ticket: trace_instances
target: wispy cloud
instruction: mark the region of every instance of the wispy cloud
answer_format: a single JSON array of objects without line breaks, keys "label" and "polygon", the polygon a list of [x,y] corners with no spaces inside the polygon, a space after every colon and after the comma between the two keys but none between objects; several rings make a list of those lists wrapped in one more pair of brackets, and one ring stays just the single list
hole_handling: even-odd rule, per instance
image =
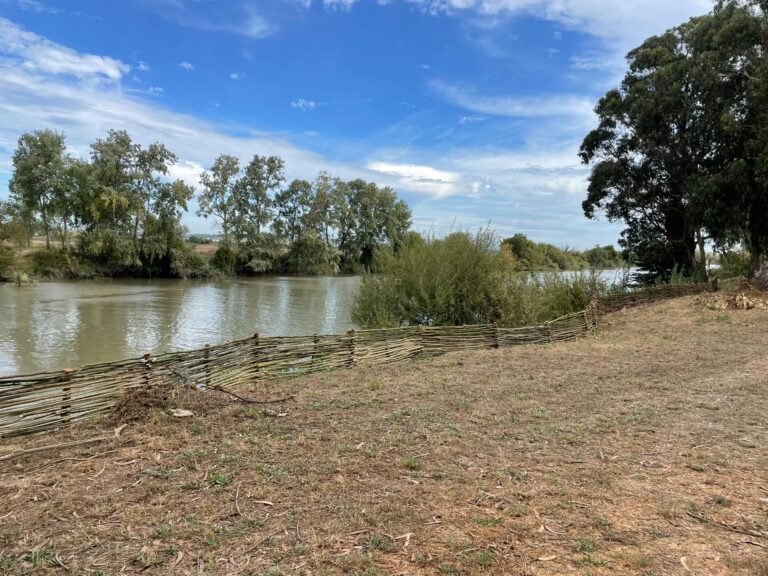
[{"label": "wispy cloud", "polygon": [[143,61],[139,61],[137,67],[138,70],[143,71],[148,71],[150,70],[150,66],[148,65]]},{"label": "wispy cloud", "polygon": [[242,79],[245,75],[245,73],[235,72],[231,72],[228,77],[232,80],[238,80]]},{"label": "wispy cloud", "polygon": [[24,69],[46,73],[73,76],[82,80],[115,82],[120,80],[130,70],[130,66],[116,59],[90,54],[83,54],[55,43],[43,37],[23,29],[7,19],[0,18],[0,53],[8,60]]},{"label": "wispy cloud", "polygon": [[326,8],[335,9],[349,10],[352,6],[358,2],[358,0],[323,0],[323,4]]},{"label": "wispy cloud", "polygon": [[301,98],[297,100],[292,102],[291,103],[291,107],[299,110],[303,112],[315,109],[317,107],[317,103],[314,101]]},{"label": "wispy cloud", "polygon": [[483,95],[465,87],[434,80],[429,85],[435,93],[447,101],[464,109],[482,114],[507,117],[528,118],[535,118],[557,116],[566,116],[584,118],[591,122],[594,104],[593,99],[585,96],[569,95],[514,96],[496,95]]},{"label": "wispy cloud", "polygon": [[472,124],[486,121],[489,118],[486,116],[473,116],[461,116],[458,121],[459,124],[462,125]]},{"label": "wispy cloud", "polygon": [[18,0],[18,5],[22,10],[40,13],[57,14],[61,13],[61,10],[43,3],[37,0]]},{"label": "wispy cloud", "polygon": [[182,62],[178,64],[180,65],[179,66],[184,69],[190,71],[194,70],[194,66],[191,63],[187,62]]},{"label": "wispy cloud", "polygon": [[152,5],[159,14],[168,21],[180,26],[204,31],[236,34],[254,39],[259,39],[269,36],[277,31],[277,26],[269,21],[250,4],[242,5],[240,17],[228,19],[217,16],[218,12],[203,11],[206,3],[187,0],[155,0]]}]

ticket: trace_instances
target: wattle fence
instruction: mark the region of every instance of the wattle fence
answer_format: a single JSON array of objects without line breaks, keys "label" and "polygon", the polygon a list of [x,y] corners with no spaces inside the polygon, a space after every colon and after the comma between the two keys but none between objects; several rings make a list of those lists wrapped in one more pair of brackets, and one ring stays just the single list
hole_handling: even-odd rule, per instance
[{"label": "wattle fence", "polygon": [[350,331],[344,334],[288,337],[253,337],[198,349],[85,366],[81,368],[0,378],[0,438],[29,434],[57,429],[90,416],[110,411],[129,389],[162,385],[185,385],[206,388],[217,386],[232,388],[261,379],[275,379],[346,367],[385,364],[425,355],[437,355],[450,352],[558,342],[580,338],[593,330],[602,314],[663,299],[697,293],[709,289],[707,284],[681,284],[656,287],[602,297],[583,310],[537,326],[506,328],[491,324],[467,326],[416,326],[388,329]]}]

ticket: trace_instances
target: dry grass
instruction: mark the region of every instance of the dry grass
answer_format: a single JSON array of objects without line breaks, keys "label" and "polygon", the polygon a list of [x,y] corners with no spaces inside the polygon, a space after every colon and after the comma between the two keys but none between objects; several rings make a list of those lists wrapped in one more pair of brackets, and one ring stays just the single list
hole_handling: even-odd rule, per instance
[{"label": "dry grass", "polygon": [[[689,298],[610,315],[596,336],[573,343],[449,355],[373,369],[340,371],[238,392],[260,398],[296,393],[296,401],[266,406],[234,404],[218,393],[159,394],[132,399],[118,415],[52,435],[2,443],[0,453],[104,434],[123,421],[129,422],[119,438],[94,446],[37,454],[0,464],[0,574],[262,574],[266,575],[323,574],[387,575],[392,574],[709,574],[768,574],[768,355],[768,312],[753,310],[715,311],[695,307]],[[169,417],[161,407],[191,407],[199,416],[185,419]],[[695,517],[719,522],[754,535],[743,534]],[[136,406],[147,411],[144,421],[135,421]]]}]

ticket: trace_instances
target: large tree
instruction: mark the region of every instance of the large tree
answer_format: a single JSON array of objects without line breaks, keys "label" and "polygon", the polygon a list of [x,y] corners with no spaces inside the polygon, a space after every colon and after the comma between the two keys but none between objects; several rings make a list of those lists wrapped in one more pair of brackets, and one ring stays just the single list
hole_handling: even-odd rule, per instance
[{"label": "large tree", "polygon": [[39,214],[46,241],[46,248],[50,248],[50,231],[51,225],[58,215],[57,211],[61,206],[61,198],[64,193],[65,174],[68,161],[64,133],[46,129],[25,133],[19,139],[13,158],[14,172],[8,184],[13,200],[21,205],[27,214]]},{"label": "large tree", "polygon": [[203,189],[199,197],[199,204],[198,215],[205,217],[213,216],[219,219],[225,245],[229,245],[232,228],[237,225],[239,214],[235,191],[238,184],[240,172],[239,162],[236,157],[229,155],[220,155],[215,160],[210,170],[201,175],[200,184]]},{"label": "large tree", "polygon": [[255,155],[245,168],[242,175],[235,188],[236,204],[242,216],[242,228],[241,233],[242,237],[256,238],[261,234],[262,228],[270,224],[272,217],[273,197],[285,180],[284,171],[284,161],[278,156],[263,156]]},{"label": "large tree", "polygon": [[622,221],[628,226],[621,241],[636,254],[638,264],[654,274],[667,274],[675,266],[688,275],[694,271],[697,224],[691,217],[690,206],[700,168],[707,151],[700,141],[696,126],[698,105],[688,44],[692,22],[647,40],[628,55],[629,69],[619,88],[609,91],[596,106],[599,126],[585,137],[580,150],[581,160],[592,165],[587,198],[583,204],[584,213],[591,218],[601,208],[612,221]]}]

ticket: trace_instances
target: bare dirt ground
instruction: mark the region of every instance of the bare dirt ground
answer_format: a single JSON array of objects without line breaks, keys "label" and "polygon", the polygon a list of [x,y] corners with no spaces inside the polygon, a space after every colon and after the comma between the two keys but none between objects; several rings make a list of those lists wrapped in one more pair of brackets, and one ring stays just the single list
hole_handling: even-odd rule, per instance
[{"label": "bare dirt ground", "polygon": [[[768,563],[768,312],[760,310],[710,310],[688,298],[611,314],[596,334],[580,342],[449,355],[370,369],[352,369],[237,391],[253,399],[295,394],[295,400],[273,405],[242,405],[214,392],[134,397],[115,415],[55,434],[28,439],[0,441],[0,453],[107,434],[127,423],[119,436],[94,445],[40,453],[0,462],[0,574],[261,574],[265,575],[516,574],[767,575]],[[157,405],[193,409],[195,418],[173,418]]]}]

